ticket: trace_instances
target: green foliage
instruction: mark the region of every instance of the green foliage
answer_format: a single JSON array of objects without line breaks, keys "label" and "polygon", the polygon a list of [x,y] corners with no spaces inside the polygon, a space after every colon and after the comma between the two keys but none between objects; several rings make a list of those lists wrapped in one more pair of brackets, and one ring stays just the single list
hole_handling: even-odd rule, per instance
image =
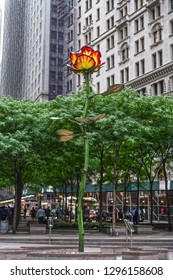
[{"label": "green foliage", "polygon": [[[76,222],[61,222],[55,221],[53,227],[54,229],[63,228],[73,228],[77,229],[78,227],[78,223]],[[84,222],[84,228],[86,229],[99,228],[100,225],[99,222]],[[102,225],[102,227],[111,227],[111,223],[105,222],[103,222]]]}]

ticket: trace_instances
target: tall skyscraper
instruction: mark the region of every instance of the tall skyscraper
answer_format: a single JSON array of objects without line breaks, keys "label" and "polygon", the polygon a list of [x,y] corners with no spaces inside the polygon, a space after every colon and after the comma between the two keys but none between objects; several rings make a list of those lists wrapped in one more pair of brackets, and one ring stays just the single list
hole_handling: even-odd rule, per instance
[{"label": "tall skyscraper", "polygon": [[64,32],[66,24],[66,15],[68,10],[67,1],[57,0],[5,0],[4,33],[3,52],[2,67],[1,90],[1,95],[10,95],[16,98],[31,98],[32,100],[45,101],[53,99],[58,95],[63,93],[63,59],[65,39]]},{"label": "tall skyscraper", "polygon": [[142,94],[160,95],[173,90],[173,0],[95,0],[6,0],[4,31],[1,95],[11,95],[17,98],[22,98],[26,97],[40,101],[53,99],[60,94],[67,94],[73,91],[77,91],[83,83],[83,77],[72,72],[66,65],[69,61],[70,51],[80,51],[82,46],[87,45],[101,51],[102,59],[105,63],[104,67],[92,76],[92,82],[96,92],[103,92],[114,83],[121,83],[134,88]]},{"label": "tall skyscraper", "polygon": [[24,23],[25,1],[17,0],[6,0],[5,3],[4,22],[3,45],[2,65],[1,76],[1,94],[14,96],[16,98],[21,98],[22,96],[21,87],[22,89],[23,75],[23,71],[22,64],[23,66],[24,43],[23,38],[24,40]]},{"label": "tall skyscraper", "polygon": [[2,44],[2,9],[0,9],[0,60],[1,58]]}]

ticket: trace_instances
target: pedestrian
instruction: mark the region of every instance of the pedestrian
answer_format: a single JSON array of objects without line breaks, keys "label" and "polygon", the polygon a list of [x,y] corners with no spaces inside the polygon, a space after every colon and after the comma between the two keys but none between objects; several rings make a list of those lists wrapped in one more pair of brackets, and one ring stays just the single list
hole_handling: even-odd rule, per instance
[{"label": "pedestrian", "polygon": [[27,207],[25,205],[24,212],[24,219],[26,219]]},{"label": "pedestrian", "polygon": [[43,224],[44,222],[45,214],[45,210],[44,209],[40,207],[36,214],[36,216],[38,219],[39,224]]},{"label": "pedestrian", "polygon": [[133,220],[133,224],[138,224],[138,212],[136,208],[133,208],[131,213],[132,213]]},{"label": "pedestrian", "polygon": [[36,215],[36,211],[34,207],[32,207],[30,214],[31,214],[31,218],[34,219],[35,219]]},{"label": "pedestrian", "polygon": [[7,219],[8,219],[9,214],[8,210],[5,206],[1,206],[3,207],[0,207],[0,220],[3,221]]},{"label": "pedestrian", "polygon": [[123,213],[121,209],[120,209],[118,213],[118,216],[119,220],[123,220]]},{"label": "pedestrian", "polygon": [[48,220],[51,214],[51,212],[50,207],[49,207],[45,209],[45,214],[47,218],[47,220]]}]

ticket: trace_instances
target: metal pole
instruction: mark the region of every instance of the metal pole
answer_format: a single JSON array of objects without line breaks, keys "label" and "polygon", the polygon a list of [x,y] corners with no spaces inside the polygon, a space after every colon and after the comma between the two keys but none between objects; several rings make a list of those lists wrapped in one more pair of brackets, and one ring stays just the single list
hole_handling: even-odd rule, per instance
[{"label": "metal pole", "polygon": [[51,243],[51,226],[49,226],[49,246]]}]

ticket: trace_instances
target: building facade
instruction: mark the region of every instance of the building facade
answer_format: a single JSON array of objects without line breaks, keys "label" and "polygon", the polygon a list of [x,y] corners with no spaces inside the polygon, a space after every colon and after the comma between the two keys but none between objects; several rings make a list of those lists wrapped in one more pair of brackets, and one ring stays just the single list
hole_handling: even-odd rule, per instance
[{"label": "building facade", "polygon": [[82,46],[88,45],[102,52],[102,60],[106,65],[91,77],[95,92],[104,92],[111,85],[118,83],[134,88],[142,94],[159,95],[173,91],[173,0],[68,0],[6,0],[5,12],[1,88],[1,95],[11,95],[16,98],[23,98],[27,97],[39,101],[45,101],[53,99],[58,95],[67,94],[78,90],[83,84],[83,76],[74,74],[67,66],[71,51],[79,52]]},{"label": "building facade", "polygon": [[19,0],[5,0],[5,7],[4,18],[5,20],[3,38],[3,52],[2,57],[1,80],[1,95],[9,95],[15,98],[22,98],[21,90],[23,81],[23,69],[22,64],[23,66],[24,44],[24,28],[25,6],[25,1]]},{"label": "building facade", "polygon": [[64,47],[67,36],[65,36],[65,29],[67,18],[67,12],[68,10],[67,1],[57,0],[5,0],[4,32],[3,53],[2,62],[1,96],[12,96],[15,98],[29,98],[38,101],[47,101],[53,99],[58,95],[63,94],[63,67]]},{"label": "building facade", "polygon": [[[173,0],[167,0],[110,0],[104,1],[102,0],[78,0],[76,4],[77,16],[76,26],[77,32],[77,47],[75,50],[80,50],[83,45],[88,45],[101,51],[102,55],[102,59],[106,64],[100,71],[92,75],[94,88],[98,92],[104,92],[110,86],[117,83],[121,83],[134,88],[142,94],[159,95],[173,90]],[[82,76],[77,76],[76,78],[75,91],[82,85],[83,81]],[[73,84],[74,74],[67,73],[67,84]]]}]

